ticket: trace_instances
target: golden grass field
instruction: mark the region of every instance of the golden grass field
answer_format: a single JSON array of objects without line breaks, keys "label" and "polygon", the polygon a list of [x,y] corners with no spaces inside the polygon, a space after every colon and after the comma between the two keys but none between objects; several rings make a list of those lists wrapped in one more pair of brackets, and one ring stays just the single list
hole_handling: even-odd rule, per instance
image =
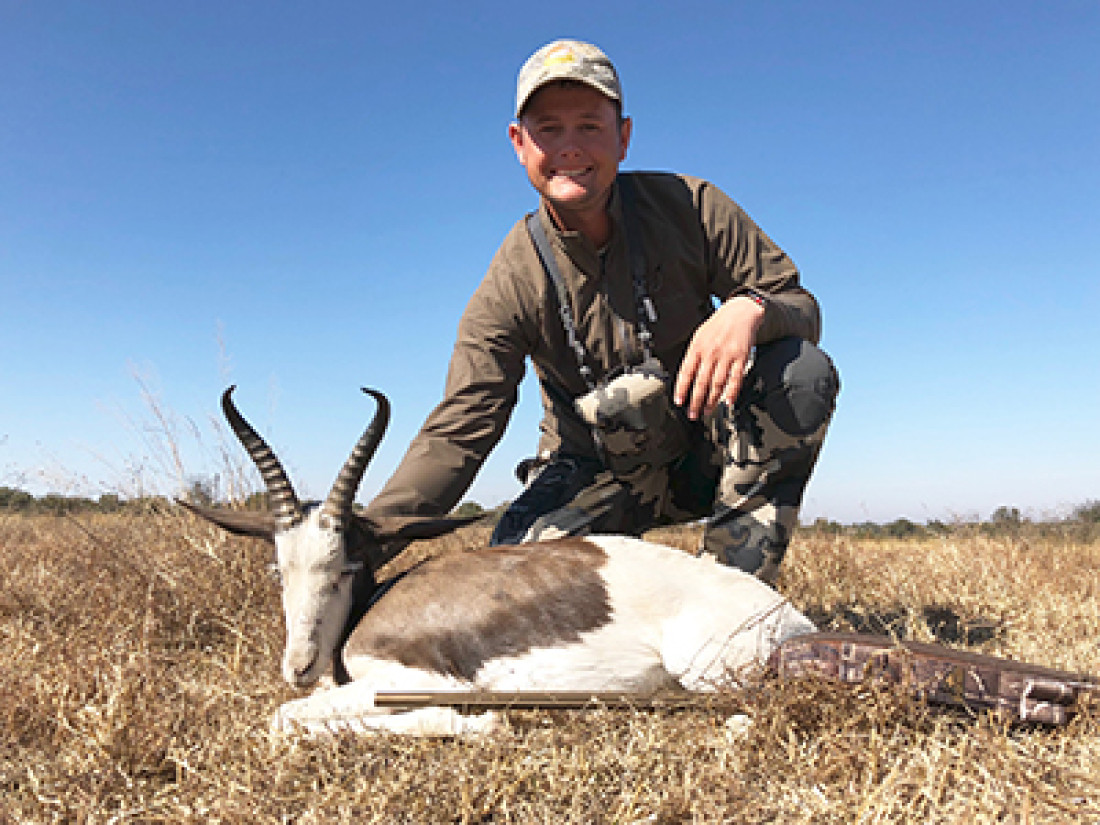
[{"label": "golden grass field", "polygon": [[[712,706],[680,711],[606,710],[511,713],[507,732],[478,740],[407,740],[390,737],[306,741],[272,737],[267,724],[275,706],[296,694],[279,677],[282,625],[270,548],[257,541],[230,538],[171,506],[141,514],[0,515],[0,823],[320,823],[324,822],[639,823],[1100,822],[1100,710],[1088,706],[1064,729],[1009,728],[994,719],[929,708],[895,689],[805,682],[767,682],[743,697],[721,696]],[[934,539],[886,541],[800,531],[777,586],[824,628],[886,632],[1085,673],[1100,669],[1100,543],[1027,533],[998,537],[972,530]],[[419,554],[455,552],[488,533],[476,527],[414,548]],[[697,542],[692,530],[668,530],[650,536],[687,549]],[[746,730],[736,733],[723,725],[732,707],[752,719]]]}]

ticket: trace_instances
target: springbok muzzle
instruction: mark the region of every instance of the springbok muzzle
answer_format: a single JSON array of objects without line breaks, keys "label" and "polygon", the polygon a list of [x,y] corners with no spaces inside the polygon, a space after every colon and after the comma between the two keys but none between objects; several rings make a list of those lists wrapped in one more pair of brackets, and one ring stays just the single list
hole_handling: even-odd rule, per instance
[{"label": "springbok muzzle", "polygon": [[320,679],[320,665],[321,649],[318,629],[304,616],[300,616],[288,633],[283,659],[282,668],[285,681],[296,687],[307,687]]}]

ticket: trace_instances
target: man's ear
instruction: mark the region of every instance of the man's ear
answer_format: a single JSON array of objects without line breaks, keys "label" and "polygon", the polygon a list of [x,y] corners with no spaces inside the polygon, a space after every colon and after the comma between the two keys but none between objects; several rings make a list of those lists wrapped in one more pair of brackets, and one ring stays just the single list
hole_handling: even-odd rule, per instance
[{"label": "man's ear", "polygon": [[525,142],[522,127],[518,122],[514,121],[509,124],[508,131],[508,135],[520,164],[524,163]]},{"label": "man's ear", "polygon": [[632,134],[632,119],[629,117],[624,117],[620,125],[620,162],[625,160],[630,141]]}]

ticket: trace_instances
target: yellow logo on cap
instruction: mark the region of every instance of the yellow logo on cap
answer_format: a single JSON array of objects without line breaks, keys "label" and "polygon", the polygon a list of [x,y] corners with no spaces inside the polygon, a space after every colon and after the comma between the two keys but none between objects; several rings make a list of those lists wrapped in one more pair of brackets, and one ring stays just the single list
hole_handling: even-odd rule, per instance
[{"label": "yellow logo on cap", "polygon": [[561,65],[576,62],[576,56],[568,45],[562,44],[555,47],[548,52],[544,58],[543,63],[544,67],[548,68],[555,65]]}]

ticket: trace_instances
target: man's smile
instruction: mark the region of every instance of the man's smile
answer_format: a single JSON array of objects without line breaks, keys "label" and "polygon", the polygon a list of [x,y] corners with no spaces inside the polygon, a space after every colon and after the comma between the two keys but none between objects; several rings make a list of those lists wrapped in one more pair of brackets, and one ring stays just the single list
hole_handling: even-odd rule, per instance
[{"label": "man's smile", "polygon": [[586,167],[571,169],[556,169],[551,173],[555,176],[573,178],[580,177],[592,171],[593,167],[591,166],[586,166]]}]

